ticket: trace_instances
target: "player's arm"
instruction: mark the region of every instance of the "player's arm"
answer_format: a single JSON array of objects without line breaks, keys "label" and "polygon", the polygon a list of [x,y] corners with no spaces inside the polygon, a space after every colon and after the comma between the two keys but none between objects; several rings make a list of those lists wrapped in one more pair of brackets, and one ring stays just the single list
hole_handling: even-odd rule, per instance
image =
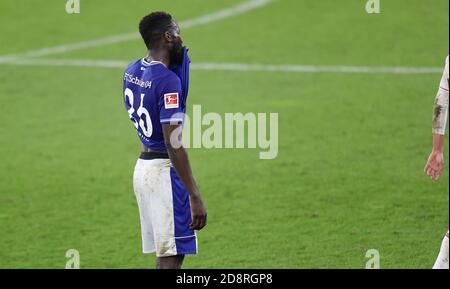
[{"label": "player's arm", "polygon": [[433,148],[424,169],[427,175],[431,177],[435,182],[441,176],[444,163],[444,138],[448,114],[449,99],[448,70],[448,57],[447,62],[441,82],[439,90],[437,94],[434,106],[433,115],[433,122],[432,126],[433,130]]},{"label": "player's arm", "polygon": [[192,222],[190,225],[191,229],[200,230],[207,224],[207,214],[206,209],[201,198],[200,192],[193,176],[187,152],[181,142],[181,133],[182,128],[181,124],[162,124],[163,133],[166,147],[173,166],[184,185],[190,196],[190,201],[192,216]]},{"label": "player's arm", "polygon": [[434,181],[438,180],[442,173],[444,162],[444,156],[443,152],[444,144],[444,136],[440,134],[433,134],[433,148],[425,167],[424,170],[429,177]]}]

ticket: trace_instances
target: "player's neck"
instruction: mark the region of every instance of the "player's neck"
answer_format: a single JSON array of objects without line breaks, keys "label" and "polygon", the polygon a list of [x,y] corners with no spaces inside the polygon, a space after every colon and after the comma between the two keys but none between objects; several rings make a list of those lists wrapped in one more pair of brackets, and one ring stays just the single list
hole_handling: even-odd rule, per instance
[{"label": "player's neck", "polygon": [[169,67],[170,65],[170,57],[168,52],[163,50],[149,50],[147,54],[146,59],[149,62],[159,62],[163,63],[166,67]]}]

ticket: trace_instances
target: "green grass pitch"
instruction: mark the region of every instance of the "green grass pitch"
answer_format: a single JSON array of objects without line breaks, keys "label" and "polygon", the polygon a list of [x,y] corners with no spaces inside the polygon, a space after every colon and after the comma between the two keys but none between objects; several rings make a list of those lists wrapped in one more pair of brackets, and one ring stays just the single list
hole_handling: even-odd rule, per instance
[{"label": "green grass pitch", "polygon": [[[258,150],[189,149],[190,158],[208,210],[208,226],[199,233],[199,255],[186,257],[185,268],[365,268],[367,249],[379,249],[382,268],[431,268],[449,219],[448,164],[440,181],[433,183],[421,172],[431,148],[431,112],[441,74],[392,74],[207,71],[192,70],[189,106],[201,103],[203,112],[277,112],[279,116],[279,154],[275,160],[258,160]],[[142,255],[138,210],[132,187],[132,172],[139,150],[139,143],[122,103],[122,68],[0,64],[0,268],[65,268],[67,250],[73,248],[80,252],[81,268],[152,268],[155,256]],[[267,5],[229,18],[183,30],[182,35],[190,50],[192,63],[295,64],[325,65],[441,67],[448,52],[449,17],[447,0],[381,0],[381,14],[366,14],[364,0],[275,0]],[[1,0],[0,5],[0,56],[136,31],[139,19],[149,11],[167,10],[180,22],[236,5],[246,0],[209,1],[205,0],[81,1],[81,13],[70,15],[65,12],[65,1]],[[49,59],[133,60],[146,54],[140,39],[125,42],[45,56]]]}]

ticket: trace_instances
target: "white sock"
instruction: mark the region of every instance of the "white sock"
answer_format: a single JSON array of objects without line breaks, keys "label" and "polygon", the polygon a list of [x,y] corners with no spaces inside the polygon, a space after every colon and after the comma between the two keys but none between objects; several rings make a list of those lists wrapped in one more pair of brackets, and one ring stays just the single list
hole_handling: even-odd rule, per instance
[{"label": "white sock", "polygon": [[433,267],[433,269],[449,269],[449,234],[448,231],[442,242],[440,252],[436,261]]}]

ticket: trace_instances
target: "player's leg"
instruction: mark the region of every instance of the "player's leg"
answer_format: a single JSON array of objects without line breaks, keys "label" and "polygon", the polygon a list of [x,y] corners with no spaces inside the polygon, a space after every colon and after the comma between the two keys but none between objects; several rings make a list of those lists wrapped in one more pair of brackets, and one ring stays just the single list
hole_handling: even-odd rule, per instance
[{"label": "player's leg", "polygon": [[185,254],[197,254],[197,240],[195,232],[188,227],[192,220],[190,210],[189,195],[178,178],[168,159],[166,160],[154,160],[154,166],[147,172],[147,178],[150,183],[150,190],[151,216],[154,233],[157,260],[156,267],[162,269],[172,269],[181,268]]},{"label": "player's leg", "polygon": [[189,199],[189,195],[173,168],[171,168],[169,159],[140,159],[138,163],[135,173],[134,185],[140,211],[144,253],[156,252],[157,261],[156,268],[181,268],[185,254],[197,254],[197,239],[195,231],[189,228],[192,219]]},{"label": "player's leg", "polygon": [[184,258],[184,255],[176,255],[178,256],[163,257],[157,258],[156,263],[156,268],[159,269],[181,269]]},{"label": "player's leg", "polygon": [[436,261],[433,267],[433,269],[449,269],[449,232],[447,232],[442,242],[440,252]]},{"label": "player's leg", "polygon": [[182,264],[184,256],[177,252],[175,237],[172,192],[170,184],[170,170],[169,161],[164,159],[139,159],[135,168],[133,181],[134,189],[139,209],[141,225],[143,254],[156,252],[157,258],[156,268],[180,268]]}]

